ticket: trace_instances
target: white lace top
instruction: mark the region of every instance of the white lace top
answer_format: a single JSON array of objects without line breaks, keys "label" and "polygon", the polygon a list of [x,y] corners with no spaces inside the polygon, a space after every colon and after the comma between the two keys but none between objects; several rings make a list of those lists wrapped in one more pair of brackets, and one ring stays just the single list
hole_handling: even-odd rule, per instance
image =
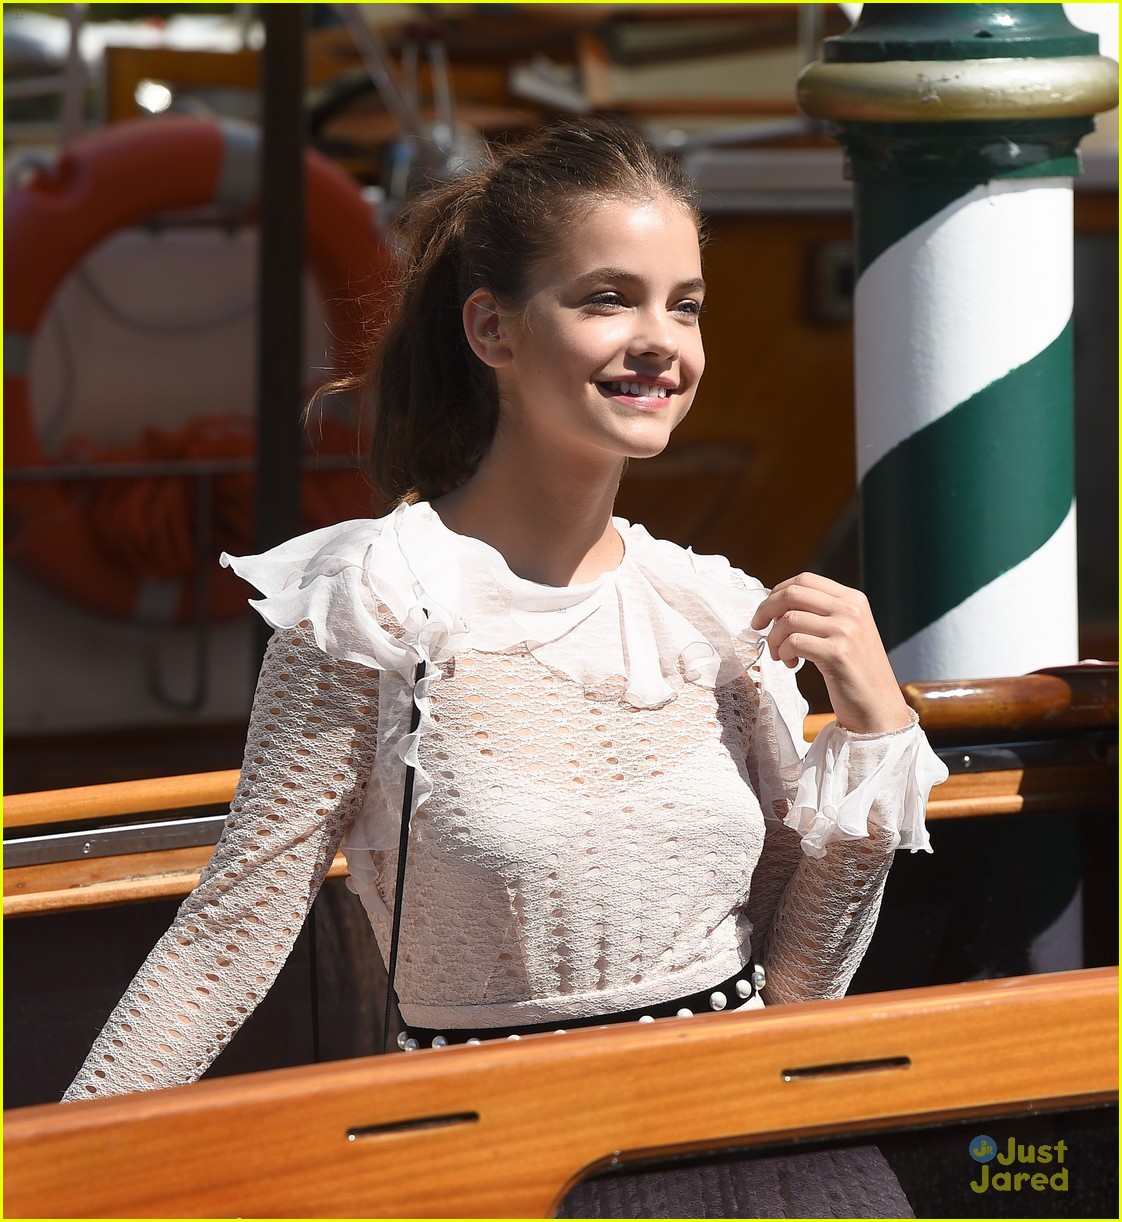
[{"label": "white lace top", "polygon": [[[736,972],[750,953],[767,967],[766,1003],[843,995],[871,937],[893,848],[930,849],[922,815],[930,788],[947,775],[916,723],[889,735],[859,735],[830,724],[807,750],[800,731],[806,708],[788,668],[772,662],[748,624],[766,591],[720,558],[698,556],[616,519],[626,552],[619,568],[590,583],[556,589],[519,579],[489,545],[453,533],[425,503],[303,535],[259,557],[225,560],[263,592],[256,609],[276,628],[260,674],[239,786],[213,860],[111,1017],[66,1097],[75,1099],[191,1081],[202,1073],[273,982],[340,843],[384,955],[388,953],[405,760],[417,768],[397,984],[405,1022],[426,1027],[487,1027],[557,1020],[652,1004],[708,988]],[[416,688],[420,728],[409,734],[417,662],[428,671]]]}]

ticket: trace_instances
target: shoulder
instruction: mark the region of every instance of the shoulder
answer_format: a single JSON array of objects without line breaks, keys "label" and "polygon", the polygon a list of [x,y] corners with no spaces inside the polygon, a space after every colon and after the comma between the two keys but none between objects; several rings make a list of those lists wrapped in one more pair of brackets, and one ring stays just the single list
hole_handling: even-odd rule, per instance
[{"label": "shoulder", "polygon": [[690,547],[652,536],[642,525],[616,517],[614,522],[624,541],[628,558],[646,568],[656,566],[670,576],[688,584],[700,581],[718,590],[722,587],[738,591],[761,592],[765,589],[760,581],[736,567],[724,555],[697,553]]},{"label": "shoulder", "polygon": [[327,526],[296,536],[257,555],[238,557],[223,553],[219,560],[263,591],[267,588],[259,583],[259,578],[271,585],[278,576],[291,577],[342,564],[362,565],[368,560],[370,548],[378,546],[404,548],[421,536],[436,533],[430,528],[433,516],[427,505],[412,505],[403,503],[383,517],[354,519]]},{"label": "shoulder", "polygon": [[219,560],[261,592],[251,604],[273,628],[291,628],[306,622],[312,625],[317,645],[329,655],[408,675],[422,656],[432,660],[451,649],[463,629],[457,615],[433,593],[434,575],[454,573],[458,562],[455,546],[426,504],[402,504],[383,518],[351,520],[300,535],[256,556],[234,557],[224,553]]},{"label": "shoulder", "polygon": [[451,538],[427,504],[401,504],[385,517],[349,520],[296,536],[258,555],[237,557],[223,553],[219,560],[269,598],[292,588],[305,588],[319,580],[330,581],[341,579],[365,583],[376,582],[390,598],[411,588],[426,570],[438,571],[457,560]]}]

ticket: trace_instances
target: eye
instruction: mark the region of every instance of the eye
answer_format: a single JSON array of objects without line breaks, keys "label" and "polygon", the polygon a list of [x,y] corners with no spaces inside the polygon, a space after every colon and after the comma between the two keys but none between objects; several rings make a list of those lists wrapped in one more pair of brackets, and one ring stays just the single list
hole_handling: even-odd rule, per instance
[{"label": "eye", "polygon": [[606,290],[593,295],[585,302],[591,308],[605,311],[624,307],[626,302],[622,293],[612,290]]},{"label": "eye", "polygon": [[677,303],[673,308],[675,312],[686,315],[694,319],[698,318],[706,311],[703,302],[692,298],[687,298]]}]

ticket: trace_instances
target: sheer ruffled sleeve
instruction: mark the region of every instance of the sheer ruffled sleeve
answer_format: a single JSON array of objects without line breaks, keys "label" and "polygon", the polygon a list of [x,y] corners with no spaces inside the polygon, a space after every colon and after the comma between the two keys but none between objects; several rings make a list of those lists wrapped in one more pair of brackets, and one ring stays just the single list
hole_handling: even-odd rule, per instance
[{"label": "sheer ruffled sleeve", "polygon": [[64,1100],[71,1101],[177,1085],[198,1079],[267,992],[289,953],[363,794],[370,770],[377,710],[378,676],[366,667],[329,658],[312,642],[310,630],[278,629],[269,643],[258,682],[240,779],[222,835],[196,889],[183,903],[172,926],[150,954],[106,1024]]},{"label": "sheer ruffled sleeve", "polygon": [[793,673],[764,657],[757,689],[760,703],[758,725],[748,764],[765,812],[765,846],[752,881],[749,909],[754,955],[766,965],[768,985],[763,996],[772,1003],[844,995],[873,935],[892,854],[898,847],[931,852],[923,815],[931,787],[945,779],[948,771],[929,746],[914,714],[910,726],[885,734],[855,734],[830,722],[807,749],[800,730],[807,708],[796,687]]}]

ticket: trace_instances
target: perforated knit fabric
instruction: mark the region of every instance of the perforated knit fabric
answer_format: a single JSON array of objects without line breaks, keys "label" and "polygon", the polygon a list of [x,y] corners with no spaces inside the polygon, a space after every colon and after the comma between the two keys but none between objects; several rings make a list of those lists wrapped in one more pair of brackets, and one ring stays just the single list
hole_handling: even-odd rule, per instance
[{"label": "perforated knit fabric", "polygon": [[67,1101],[174,1085],[198,1079],[271,986],[284,963],[364,791],[373,756],[373,733],[377,712],[377,676],[361,665],[332,660],[307,641],[310,634],[293,628],[275,634],[268,645],[257,686],[240,779],[221,838],[196,890],[182,903],[173,926],[152,951],[111,1016],[65,1096]]},{"label": "perforated knit fabric", "polygon": [[[620,702],[622,686],[591,692],[550,678],[528,654],[488,655],[466,653],[432,686],[431,727],[422,737],[420,755],[435,787],[414,817],[397,981],[405,1021],[428,1028],[518,1025],[627,1009],[692,993],[734,974],[753,949],[774,974],[774,1000],[842,995],[867,946],[892,851],[887,832],[832,846],[824,859],[801,852],[799,836],[779,821],[782,804],[766,822],[756,793],[782,788],[774,767],[774,726],[764,714],[755,670],[716,692],[688,685],[673,703],[655,711]],[[374,887],[373,924],[383,945],[388,944],[397,854],[347,850],[360,895]],[[888,749],[885,736],[860,744],[859,763],[871,770]],[[904,786],[899,775],[886,784],[886,802]],[[793,678],[786,678],[784,700],[797,704]],[[768,880],[749,905],[754,876]]]},{"label": "perforated knit fabric", "polygon": [[[764,592],[742,574],[626,527],[626,565],[592,584],[556,590],[516,579],[487,545],[450,534],[427,508],[413,505],[378,523],[351,523],[301,538],[259,558],[234,562],[266,595],[257,606],[277,629],[259,685],[239,794],[212,866],[110,1020],[67,1098],[171,1084],[198,1076],[270,984],[340,841],[382,950],[388,951],[404,761],[416,764],[417,781],[396,985],[405,1022],[429,1028],[506,1026],[631,1009],[699,991],[733,975],[751,954],[768,968],[765,1003],[844,994],[872,933],[893,847],[926,847],[921,810],[931,784],[946,774],[915,723],[893,734],[864,736],[829,727],[805,759],[800,727],[806,707],[787,668],[758,656],[759,637],[746,626]],[[415,690],[422,717],[418,733],[408,733]],[[427,676],[413,688],[418,660]]]}]

